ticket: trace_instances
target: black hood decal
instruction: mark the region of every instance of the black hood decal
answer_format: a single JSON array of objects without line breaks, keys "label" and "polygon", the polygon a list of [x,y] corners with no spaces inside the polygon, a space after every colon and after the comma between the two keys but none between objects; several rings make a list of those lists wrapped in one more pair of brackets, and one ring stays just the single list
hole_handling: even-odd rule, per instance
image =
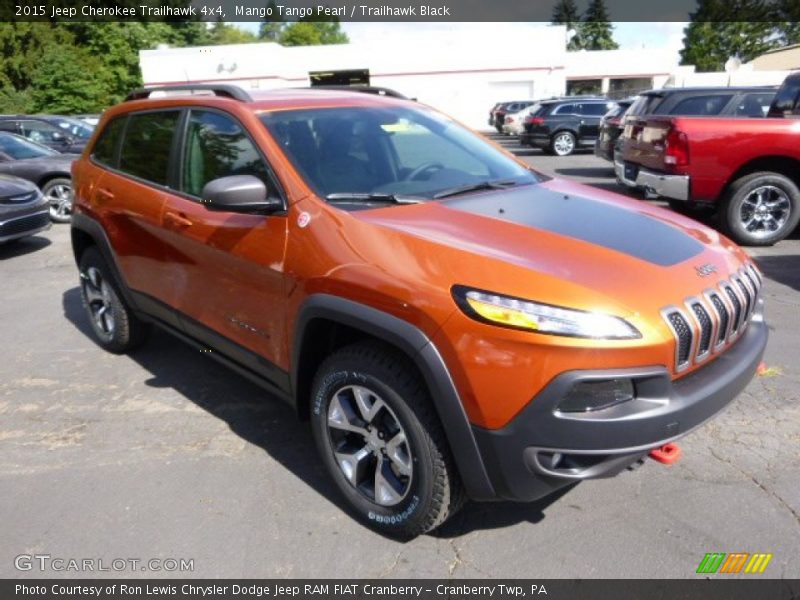
[{"label": "black hood decal", "polygon": [[574,238],[623,253],[662,266],[670,266],[684,261],[702,252],[703,244],[679,229],[650,216],[588,198],[550,190],[537,185],[444,200],[442,204],[449,208],[494,218]]}]

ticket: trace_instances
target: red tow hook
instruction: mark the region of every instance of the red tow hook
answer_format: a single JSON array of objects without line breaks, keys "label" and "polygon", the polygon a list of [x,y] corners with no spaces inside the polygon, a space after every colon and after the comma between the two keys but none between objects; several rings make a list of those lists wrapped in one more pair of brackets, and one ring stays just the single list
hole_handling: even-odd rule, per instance
[{"label": "red tow hook", "polygon": [[662,464],[671,465],[679,460],[682,455],[682,450],[676,443],[668,443],[661,447],[650,451],[649,456]]}]

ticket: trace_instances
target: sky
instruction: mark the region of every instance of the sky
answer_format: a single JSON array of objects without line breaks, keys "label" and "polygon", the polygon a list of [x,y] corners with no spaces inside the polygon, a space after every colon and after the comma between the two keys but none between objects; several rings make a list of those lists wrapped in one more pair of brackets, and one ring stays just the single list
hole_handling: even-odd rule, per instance
[{"label": "sky", "polygon": [[[536,29],[548,25],[540,23],[406,23],[344,22],[341,27],[348,35],[351,42],[367,44],[384,42],[388,37],[401,36],[408,39],[423,37],[447,35],[469,36],[481,40],[481,43],[491,43],[491,39],[507,39],[511,36],[535,35]],[[671,22],[614,22],[614,38],[622,49],[637,49],[642,48],[673,50],[676,56],[682,46],[683,30],[687,23]],[[254,32],[258,31],[259,23],[237,23],[240,27]]]}]

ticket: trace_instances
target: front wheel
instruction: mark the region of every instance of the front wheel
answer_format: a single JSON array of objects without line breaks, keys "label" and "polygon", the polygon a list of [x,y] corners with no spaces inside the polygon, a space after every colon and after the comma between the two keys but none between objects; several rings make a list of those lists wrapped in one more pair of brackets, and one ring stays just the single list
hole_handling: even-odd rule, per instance
[{"label": "front wheel", "polygon": [[46,182],[42,187],[42,193],[49,203],[49,213],[52,221],[58,223],[70,223],[73,204],[73,191],[71,179],[67,178],[55,178]]},{"label": "front wheel", "polygon": [[90,247],[85,250],[81,256],[79,264],[82,300],[96,340],[102,348],[114,353],[123,353],[133,350],[145,341],[149,332],[149,325],[141,321],[132,311],[118,291],[108,267],[96,247]]},{"label": "front wheel", "polygon": [[420,376],[404,356],[389,347],[376,343],[358,343],[338,350],[323,362],[316,375],[312,390],[311,421],[313,434],[323,462],[340,490],[358,517],[372,528],[389,535],[404,538],[414,537],[437,527],[458,510],[463,501],[461,487],[442,428]]},{"label": "front wheel", "polygon": [[771,245],[787,237],[797,226],[800,219],[800,190],[795,182],[781,174],[769,172],[758,172],[740,178],[731,185],[724,196],[722,205],[718,214],[721,226],[731,238],[742,245],[755,246],[766,246]]}]

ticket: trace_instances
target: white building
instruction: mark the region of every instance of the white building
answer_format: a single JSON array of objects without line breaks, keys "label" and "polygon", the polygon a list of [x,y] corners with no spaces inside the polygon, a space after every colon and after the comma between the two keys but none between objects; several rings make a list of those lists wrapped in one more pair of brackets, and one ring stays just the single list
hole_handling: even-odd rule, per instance
[{"label": "white building", "polygon": [[486,128],[489,108],[497,101],[534,99],[584,91],[605,92],[622,97],[629,92],[661,86],[677,66],[677,56],[665,51],[642,50],[567,53],[564,26],[540,27],[531,36],[497,36],[489,41],[455,34],[412,38],[389,38],[378,44],[352,44],[324,46],[286,47],[271,43],[147,50],[140,52],[140,63],[145,86],[172,85],[188,83],[234,83],[248,89],[263,89],[308,86],[314,74],[330,77],[367,76],[371,85],[391,88],[442,110],[474,128]]}]

